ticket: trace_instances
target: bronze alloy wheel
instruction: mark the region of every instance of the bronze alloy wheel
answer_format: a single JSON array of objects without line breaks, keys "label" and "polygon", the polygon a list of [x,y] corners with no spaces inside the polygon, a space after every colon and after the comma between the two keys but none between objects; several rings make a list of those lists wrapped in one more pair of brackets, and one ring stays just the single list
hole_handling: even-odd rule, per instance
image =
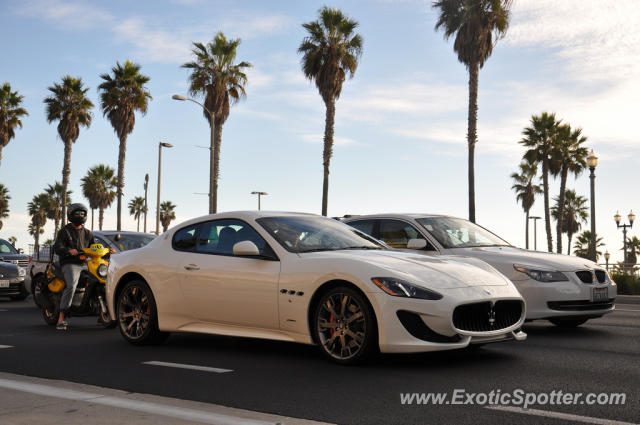
[{"label": "bronze alloy wheel", "polygon": [[160,342],[170,335],[168,333],[159,331],[156,306],[152,291],[145,282],[136,280],[126,283],[118,297],[116,315],[118,324],[122,335],[129,342],[135,344],[151,344]]},{"label": "bronze alloy wheel", "polygon": [[340,363],[354,363],[365,357],[371,348],[375,333],[375,326],[370,307],[361,294],[350,288],[340,287],[331,290],[323,296],[316,309],[315,322],[317,340],[323,350],[331,359]]}]

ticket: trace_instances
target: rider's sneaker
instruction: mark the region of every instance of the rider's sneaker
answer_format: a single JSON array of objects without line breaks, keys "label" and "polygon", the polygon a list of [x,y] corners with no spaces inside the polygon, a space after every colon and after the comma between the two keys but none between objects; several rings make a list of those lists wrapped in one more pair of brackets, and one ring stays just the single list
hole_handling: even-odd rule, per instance
[{"label": "rider's sneaker", "polygon": [[68,323],[66,321],[62,321],[62,322],[57,323],[56,328],[58,330],[67,330],[68,328]]}]

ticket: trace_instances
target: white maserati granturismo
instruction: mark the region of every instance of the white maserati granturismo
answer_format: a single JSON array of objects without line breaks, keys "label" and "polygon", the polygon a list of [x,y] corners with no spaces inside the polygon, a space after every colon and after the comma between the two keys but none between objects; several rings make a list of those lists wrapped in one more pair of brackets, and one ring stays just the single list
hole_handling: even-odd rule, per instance
[{"label": "white maserati granturismo", "polygon": [[182,223],[159,236],[146,247],[112,257],[108,271],[107,302],[113,319],[117,319],[122,336],[131,343],[142,344],[162,341],[170,332],[194,332],[280,340],[319,345],[326,356],[339,363],[354,363],[374,352],[420,352],[461,348],[474,344],[527,338],[520,329],[525,317],[525,303],[513,284],[488,264],[472,258],[444,257],[434,258],[395,250],[355,229],[336,220],[309,214],[252,211],[232,212],[205,216]]},{"label": "white maserati granturismo", "polygon": [[514,283],[527,303],[527,320],[546,319],[559,326],[568,327],[578,326],[589,320],[614,311],[617,287],[603,267],[589,260],[572,256],[534,251],[517,248],[489,231],[467,220],[449,216],[429,214],[381,214],[365,216],[351,216],[342,221],[396,248],[403,249],[409,248],[426,255],[454,254],[472,257],[485,261],[500,271]]}]

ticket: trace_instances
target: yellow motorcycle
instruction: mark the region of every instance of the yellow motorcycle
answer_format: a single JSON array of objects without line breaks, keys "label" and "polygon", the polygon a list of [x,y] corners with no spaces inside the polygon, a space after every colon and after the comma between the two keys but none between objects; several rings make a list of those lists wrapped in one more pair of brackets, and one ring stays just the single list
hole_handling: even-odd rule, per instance
[{"label": "yellow motorcycle", "polygon": [[[92,244],[89,248],[85,248],[78,254],[79,259],[87,262],[87,270],[82,270],[72,301],[70,312],[71,316],[85,316],[98,315],[100,318],[99,322],[106,328],[116,327],[117,321],[111,320],[105,301],[105,288],[110,250],[99,244]],[[57,325],[60,301],[63,291],[66,286],[60,265],[53,261],[47,266],[45,274],[37,277],[33,284],[34,299],[36,304],[42,311],[45,322],[50,325]]]}]

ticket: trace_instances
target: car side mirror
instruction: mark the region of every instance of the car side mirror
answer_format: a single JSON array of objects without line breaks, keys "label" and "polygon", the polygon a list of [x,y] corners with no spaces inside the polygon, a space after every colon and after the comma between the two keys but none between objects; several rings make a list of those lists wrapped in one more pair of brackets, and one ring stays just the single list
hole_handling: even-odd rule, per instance
[{"label": "car side mirror", "polygon": [[18,250],[19,255],[20,254],[24,254],[24,249],[20,248]]},{"label": "car side mirror", "polygon": [[427,245],[427,241],[424,239],[410,239],[407,244],[407,248],[410,249],[416,250],[420,250],[424,249]]},{"label": "car side mirror", "polygon": [[242,241],[237,243],[233,247],[233,254],[237,256],[256,256],[260,255],[259,249],[253,242],[249,241]]}]

